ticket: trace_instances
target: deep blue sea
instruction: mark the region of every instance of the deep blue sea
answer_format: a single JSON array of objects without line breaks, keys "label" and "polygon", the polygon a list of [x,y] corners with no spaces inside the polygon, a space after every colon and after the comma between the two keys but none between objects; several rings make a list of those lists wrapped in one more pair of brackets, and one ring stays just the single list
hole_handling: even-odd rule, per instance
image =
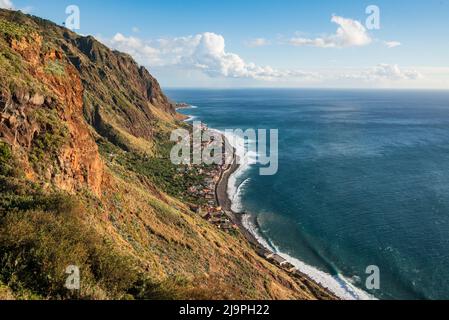
[{"label": "deep blue sea", "polygon": [[[261,176],[257,166],[250,166],[239,172],[233,184],[235,204],[256,219],[255,230],[267,243],[324,284],[332,288],[344,297],[364,298],[363,290],[380,299],[449,299],[449,92],[440,91],[284,90],[251,89],[247,90],[166,90],[169,97],[179,102],[186,102],[198,107],[181,111],[219,130],[235,128],[250,128],[279,129],[279,172],[273,176]],[[366,269],[370,264],[380,268],[380,290],[365,289]]]}]

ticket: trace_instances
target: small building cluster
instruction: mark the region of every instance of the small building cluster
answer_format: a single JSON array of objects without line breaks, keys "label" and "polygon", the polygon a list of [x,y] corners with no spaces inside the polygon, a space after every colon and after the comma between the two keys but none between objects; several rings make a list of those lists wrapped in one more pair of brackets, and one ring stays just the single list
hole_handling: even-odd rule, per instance
[{"label": "small building cluster", "polygon": [[218,207],[214,209],[216,210],[210,210],[210,209],[202,215],[202,218],[218,227],[220,229],[224,231],[229,231],[237,229],[238,227],[232,223],[225,211],[223,211],[221,207]]},{"label": "small building cluster", "polygon": [[220,207],[216,205],[215,198],[211,203],[206,206],[195,207],[191,207],[191,210],[195,212],[201,216],[205,220],[216,226],[218,228],[224,231],[229,232],[233,230],[237,230],[238,226],[232,223],[232,222],[229,218],[228,214]]},{"label": "small building cluster", "polygon": [[[196,185],[190,186],[187,191],[192,197],[204,199],[206,204],[191,207],[192,210],[198,214],[205,220],[216,226],[220,229],[227,232],[238,229],[238,226],[232,223],[227,213],[220,207],[216,197],[216,188],[224,171],[229,169],[230,165],[222,164],[223,165],[203,166],[198,170],[198,173],[207,177]],[[204,141],[202,147],[209,145]]]},{"label": "small building cluster", "polygon": [[206,169],[201,168],[197,171],[201,175],[205,175],[206,177],[202,182],[198,182],[198,184],[189,187],[187,191],[192,196],[198,198],[206,199],[212,205],[216,205],[215,198],[215,190],[216,186],[219,181],[221,174],[220,168]]},{"label": "small building cluster", "polygon": [[[199,206],[192,206],[191,210],[197,213],[205,220],[216,226],[220,229],[227,232],[238,229],[238,226],[232,223],[227,212],[220,207],[216,198],[216,187],[222,176],[223,172],[229,169],[229,165],[224,164],[207,167],[204,166],[199,169],[198,173],[207,176],[204,180],[196,185],[188,187],[188,193],[194,197],[206,199],[206,204]],[[256,248],[259,255],[271,263],[294,275],[302,276],[296,267],[278,254],[272,252],[260,246]],[[202,147],[208,146],[208,143],[203,142]]]},{"label": "small building cluster", "polygon": [[262,257],[279,267],[285,270],[290,273],[296,273],[298,272],[297,268],[290,263],[285,259],[279,255],[268,250],[262,247],[258,247],[257,249],[257,253]]}]

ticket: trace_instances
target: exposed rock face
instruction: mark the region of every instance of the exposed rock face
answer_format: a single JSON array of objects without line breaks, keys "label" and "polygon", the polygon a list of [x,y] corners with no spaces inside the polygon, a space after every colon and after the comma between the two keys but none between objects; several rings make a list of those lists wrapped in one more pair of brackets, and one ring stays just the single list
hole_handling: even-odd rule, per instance
[{"label": "exposed rock face", "polygon": [[[154,125],[162,113],[166,121],[173,121],[178,117],[173,106],[162,92],[158,83],[144,67],[139,67],[130,56],[110,50],[92,37],[82,37],[44,21],[38,21],[45,25],[37,25],[35,29],[43,32],[33,31],[23,36],[7,35],[4,40],[3,48],[21,59],[21,66],[32,82],[37,83],[34,88],[24,84],[8,86],[4,83],[0,101],[1,118],[0,123],[0,137],[22,151],[23,155],[29,154],[40,135],[54,133],[54,124],[36,119],[36,112],[45,118],[45,112],[56,112],[57,116],[54,120],[68,129],[67,143],[62,144],[54,156],[56,161],[46,166],[44,172],[34,169],[27,159],[23,159],[28,169],[27,174],[35,179],[51,183],[64,190],[74,192],[86,186],[100,196],[103,173],[103,167],[93,135],[98,134],[127,149],[139,149],[141,146],[133,146],[132,139],[141,138],[151,141],[154,133]],[[17,14],[10,18],[18,25],[31,22],[22,15]],[[148,148],[144,147],[142,151],[150,149],[150,141]]]},{"label": "exposed rock face", "polygon": [[[163,291],[155,290],[158,298],[211,299],[328,299],[333,297],[307,280],[295,278],[258,256],[239,232],[233,235],[222,232],[191,211],[183,198],[172,191],[187,187],[174,178],[178,171],[168,159],[170,130],[181,126],[178,115],[156,81],[145,68],[139,66],[130,56],[109,49],[91,37],[82,37],[48,21],[20,13],[0,9],[0,230],[0,290],[3,282],[14,291],[16,287],[28,289],[44,298],[60,298],[55,282],[69,263],[66,252],[85,253],[84,266],[101,265],[107,280],[92,278],[93,287],[82,288],[80,298],[129,298],[130,291],[138,298],[155,297],[144,293],[158,283]],[[83,227],[90,228],[116,251],[129,258],[129,269],[116,267],[115,258],[107,261],[89,253],[94,242],[72,237],[79,228],[66,220],[68,211],[75,211]],[[33,259],[17,287],[8,282],[19,281],[15,267],[5,261],[15,264],[24,256]],[[115,281],[138,273],[143,282],[136,288],[134,282],[118,289]],[[54,292],[52,296],[36,287],[36,276]],[[39,272],[39,266],[44,266],[58,277],[50,279],[47,273]],[[67,207],[74,199],[79,206]],[[120,271],[115,278],[108,278],[115,271]],[[70,259],[80,259],[79,255],[73,254]]]},{"label": "exposed rock face", "polygon": [[[43,37],[36,33],[32,33],[29,38],[14,39],[7,44],[12,51],[20,56],[26,72],[42,85],[45,89],[32,92],[26,86],[14,88],[9,92],[3,92],[0,107],[2,111],[0,123],[1,127],[0,136],[17,149],[22,149],[24,155],[29,154],[37,137],[43,134],[50,134],[54,130],[53,126],[62,125],[68,129],[67,143],[61,145],[54,155],[56,161],[50,164],[43,170],[31,170],[32,166],[27,164],[28,170],[27,174],[34,179],[50,183],[63,190],[74,192],[86,186],[96,194],[100,195],[103,172],[103,167],[98,150],[88,126],[83,117],[83,93],[84,89],[78,71],[71,65],[65,63],[62,53],[54,48],[47,51],[43,48]],[[47,72],[45,67],[51,64],[60,64],[63,75]],[[46,118],[50,110],[55,112],[57,118],[53,119],[57,123],[50,123],[44,119],[35,118],[37,113]],[[43,153],[49,151],[44,147]],[[30,161],[24,157],[23,162]]]},{"label": "exposed rock face", "polygon": [[[158,83],[144,67],[140,67],[129,55],[110,50],[92,37],[80,37],[66,31],[63,35],[66,42],[62,46],[65,53],[79,72],[87,92],[85,96],[85,111],[91,121],[90,123],[99,129],[100,133],[104,133],[104,125],[111,126],[119,131],[124,130],[137,138],[152,139],[154,131],[154,124],[157,120],[157,110],[162,111],[171,121],[177,117],[174,107],[163,93]],[[99,124],[94,119],[101,120]],[[116,109],[110,107],[115,105]]]}]

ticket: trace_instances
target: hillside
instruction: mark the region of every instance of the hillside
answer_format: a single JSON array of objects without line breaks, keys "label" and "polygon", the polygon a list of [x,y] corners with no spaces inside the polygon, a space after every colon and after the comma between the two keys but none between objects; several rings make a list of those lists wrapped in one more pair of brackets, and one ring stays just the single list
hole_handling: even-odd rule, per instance
[{"label": "hillside", "polygon": [[[329,298],[328,294],[306,279],[295,278],[259,257],[241,235],[223,233],[189,210],[189,202],[195,202],[184,193],[187,180],[196,177],[176,177],[176,168],[169,161],[169,134],[171,130],[184,124],[154,78],[128,55],[110,50],[92,37],[83,37],[43,19],[0,9],[0,298],[23,299],[264,299],[306,299]],[[78,265],[81,271],[81,290],[73,294],[64,287],[66,277],[65,270],[68,265]]]}]

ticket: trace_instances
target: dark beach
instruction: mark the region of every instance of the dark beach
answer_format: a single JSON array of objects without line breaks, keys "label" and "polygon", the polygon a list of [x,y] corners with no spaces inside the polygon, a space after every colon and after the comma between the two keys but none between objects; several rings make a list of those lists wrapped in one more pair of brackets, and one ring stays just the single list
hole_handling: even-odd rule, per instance
[{"label": "dark beach", "polygon": [[[234,155],[232,163],[227,169],[222,172],[215,190],[216,200],[218,204],[234,224],[237,225],[240,231],[251,245],[254,247],[257,252],[267,252],[266,248],[262,245],[250,231],[243,224],[242,218],[245,213],[237,213],[232,210],[232,202],[228,195],[228,189],[229,179],[240,167],[237,156],[236,157],[234,149]],[[327,300],[329,299],[336,300],[340,299],[332,292],[315,281],[305,274],[297,270],[290,275],[298,278],[306,284],[310,290],[312,290],[317,296],[321,296],[321,298]]]},{"label": "dark beach", "polygon": [[228,195],[228,190],[229,178],[239,169],[240,165],[238,163],[237,158],[234,154],[234,157],[232,163],[226,170],[222,172],[220,179],[216,186],[216,199],[219,206],[223,209],[234,224],[238,226],[240,230],[247,240],[252,244],[256,246],[261,246],[257,240],[244,226],[242,222],[242,215],[245,213],[237,213],[232,210],[232,202]]}]

